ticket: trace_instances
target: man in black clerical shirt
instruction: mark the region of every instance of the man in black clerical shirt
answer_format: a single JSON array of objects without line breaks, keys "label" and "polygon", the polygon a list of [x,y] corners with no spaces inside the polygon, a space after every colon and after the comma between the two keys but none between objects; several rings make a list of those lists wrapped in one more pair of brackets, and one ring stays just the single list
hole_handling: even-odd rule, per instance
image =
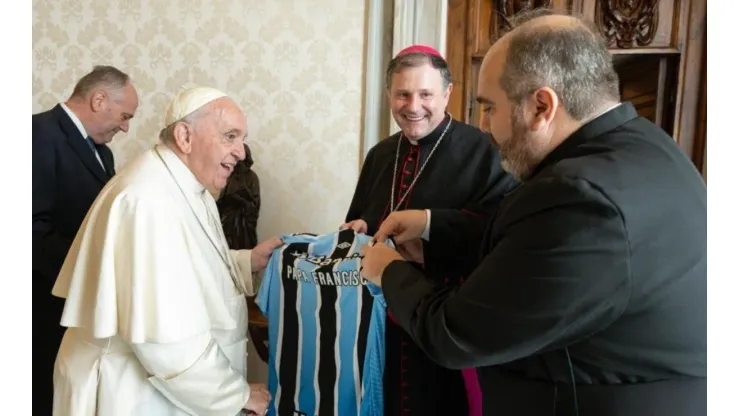
[{"label": "man in black clerical shirt", "polygon": [[[488,134],[474,127],[455,120],[445,111],[452,88],[449,66],[436,50],[427,46],[415,45],[402,50],[389,64],[386,77],[388,94],[393,116],[401,131],[382,141],[370,150],[363,165],[354,195],[343,226],[365,233],[375,234],[379,225],[390,213],[413,209],[425,209],[425,223],[430,225],[426,234],[404,244],[400,248],[408,258],[417,260],[413,267],[426,271],[436,283],[446,287],[454,287],[470,272],[475,256],[466,262],[439,256],[446,248],[444,236],[455,233],[469,240],[480,240],[490,218],[496,210],[504,194],[514,188],[516,181],[501,168],[499,155]],[[386,416],[452,414],[465,416],[480,414],[480,390],[474,369],[451,370],[441,367],[428,358],[389,315],[386,327],[386,365],[384,371],[384,399]],[[372,306],[372,297],[365,291],[362,313],[368,317]],[[364,356],[365,345],[360,339],[358,356]]]},{"label": "man in black clerical shirt", "polygon": [[[445,288],[383,244],[364,248],[363,275],[382,288],[389,311],[428,356],[447,368],[478,367],[485,415],[506,416],[642,416],[653,415],[688,416],[706,415],[706,185],[692,163],[669,136],[652,122],[639,116],[630,103],[620,103],[618,79],[602,37],[586,23],[573,17],[536,10],[494,44],[485,57],[480,70],[478,97],[502,156],[504,167],[522,181],[522,185],[505,198],[483,244],[483,259],[458,289]],[[374,237],[379,242],[392,235],[399,245],[419,237],[427,227],[425,211],[409,210],[390,214]],[[447,243],[446,252],[435,252],[448,260],[472,250],[480,241],[447,229],[432,238]]]}]

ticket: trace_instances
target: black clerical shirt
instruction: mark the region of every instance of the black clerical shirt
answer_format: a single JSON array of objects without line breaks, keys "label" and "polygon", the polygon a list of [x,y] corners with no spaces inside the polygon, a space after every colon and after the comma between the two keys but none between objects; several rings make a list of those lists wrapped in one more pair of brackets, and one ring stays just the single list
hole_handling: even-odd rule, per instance
[{"label": "black clerical shirt", "polygon": [[[500,416],[555,415],[603,416],[682,415],[706,415],[706,187],[698,171],[670,137],[657,126],[637,114],[632,104],[623,104],[583,126],[542,162],[533,176],[505,199],[484,245],[486,255],[459,289],[441,287],[416,267],[401,261],[392,262],[385,270],[382,282],[386,303],[398,322],[433,360],[449,368],[479,367],[485,414]],[[456,242],[453,229],[432,238]],[[462,254],[454,243],[447,246],[447,259]]]}]

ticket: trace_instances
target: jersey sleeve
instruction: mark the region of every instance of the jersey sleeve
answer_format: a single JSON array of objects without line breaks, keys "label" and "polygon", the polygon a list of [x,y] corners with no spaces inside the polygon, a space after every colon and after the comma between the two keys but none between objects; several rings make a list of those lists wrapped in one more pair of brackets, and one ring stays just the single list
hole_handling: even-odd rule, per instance
[{"label": "jersey sleeve", "polygon": [[[383,383],[385,363],[385,343],[386,304],[382,288],[367,281],[366,287],[373,298],[373,302],[367,338],[366,354],[364,364],[362,385],[363,389],[360,416],[370,416],[382,414],[384,406],[384,394]],[[384,244],[395,247],[389,238]]]},{"label": "jersey sleeve", "polygon": [[[382,288],[378,286],[373,284],[368,281],[366,286],[369,292],[373,297],[375,302],[380,302],[383,308],[387,307],[386,306]],[[384,244],[390,247],[395,249],[395,245],[391,239],[386,239]],[[363,236],[363,244],[367,244],[372,238],[368,236]]]}]

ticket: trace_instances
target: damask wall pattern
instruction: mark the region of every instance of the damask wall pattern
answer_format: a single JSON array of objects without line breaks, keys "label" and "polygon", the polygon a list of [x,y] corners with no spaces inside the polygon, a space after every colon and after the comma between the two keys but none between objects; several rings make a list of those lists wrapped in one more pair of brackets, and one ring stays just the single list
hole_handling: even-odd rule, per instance
[{"label": "damask wall pattern", "polygon": [[359,0],[238,0],[33,0],[33,113],[46,110],[68,97],[76,81],[96,64],[113,64],[130,75],[139,93],[140,104],[128,134],[119,133],[111,144],[118,171],[134,157],[156,143],[167,103],[183,84],[195,83],[213,86],[231,94],[246,112],[249,132],[248,142],[253,151],[262,191],[262,208],[258,230],[261,239],[284,232],[327,232],[335,230],[344,218],[357,180],[361,143],[362,86],[365,1]]}]

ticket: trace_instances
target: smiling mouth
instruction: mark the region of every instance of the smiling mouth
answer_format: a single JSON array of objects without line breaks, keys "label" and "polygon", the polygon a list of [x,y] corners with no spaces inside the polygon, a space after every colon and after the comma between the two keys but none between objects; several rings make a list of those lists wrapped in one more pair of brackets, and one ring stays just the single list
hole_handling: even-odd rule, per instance
[{"label": "smiling mouth", "polygon": [[404,115],[404,117],[407,121],[412,122],[417,122],[421,121],[426,118],[426,115],[418,116],[416,116]]}]

